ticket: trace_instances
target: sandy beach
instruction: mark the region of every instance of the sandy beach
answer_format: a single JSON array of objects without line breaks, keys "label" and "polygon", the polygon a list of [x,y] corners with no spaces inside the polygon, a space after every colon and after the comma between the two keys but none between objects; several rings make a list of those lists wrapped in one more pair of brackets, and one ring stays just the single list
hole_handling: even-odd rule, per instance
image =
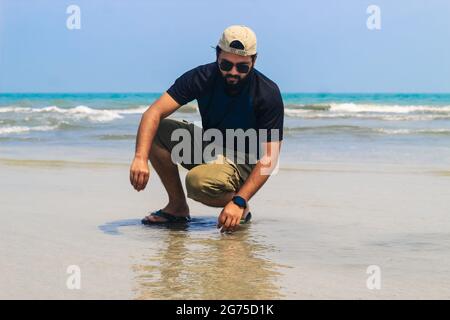
[{"label": "sandy beach", "polygon": [[[221,234],[215,226],[218,210],[189,201],[193,221],[187,228],[147,227],[140,225],[140,219],[146,212],[165,206],[166,197],[156,173],[152,172],[149,184],[144,192],[136,193],[128,183],[128,163],[122,162],[15,160],[0,159],[1,190],[0,253],[2,260],[0,267],[0,299],[53,299],[283,299],[327,299],[450,298],[450,219],[448,215],[448,200],[450,196],[450,177],[448,171],[424,167],[386,166],[367,166],[363,164],[347,164],[305,163],[294,166],[285,165],[251,201],[254,219],[251,224],[233,234]],[[378,265],[381,271],[381,290],[368,290],[366,283],[369,276],[366,272],[369,265]],[[69,265],[78,265],[81,271],[81,289],[72,291],[66,287]]]}]

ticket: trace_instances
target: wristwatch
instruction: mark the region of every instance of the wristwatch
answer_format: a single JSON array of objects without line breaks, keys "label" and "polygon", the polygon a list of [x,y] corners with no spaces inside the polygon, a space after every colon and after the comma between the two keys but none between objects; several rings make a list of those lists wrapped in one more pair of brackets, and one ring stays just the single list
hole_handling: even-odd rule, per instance
[{"label": "wristwatch", "polygon": [[247,203],[245,199],[239,196],[234,196],[232,199],[233,203],[234,203],[241,208],[244,209],[247,207]]}]

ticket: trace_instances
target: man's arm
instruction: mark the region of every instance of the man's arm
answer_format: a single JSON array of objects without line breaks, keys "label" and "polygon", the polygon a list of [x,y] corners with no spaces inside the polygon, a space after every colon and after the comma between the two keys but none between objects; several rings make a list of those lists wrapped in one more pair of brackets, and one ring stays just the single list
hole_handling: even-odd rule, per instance
[{"label": "man's arm", "polygon": [[[248,202],[265,183],[276,167],[279,159],[279,155],[281,147],[281,141],[272,141],[274,142],[263,143],[263,157],[258,161],[248,177],[236,195],[240,196]],[[224,208],[219,216],[218,227],[219,228],[223,226],[222,231],[229,230],[233,230],[239,223],[244,210],[232,202],[229,202]]]},{"label": "man's arm", "polygon": [[130,168],[130,182],[137,191],[141,191],[145,188],[149,178],[149,168],[148,161],[151,150],[151,146],[159,125],[160,121],[168,116],[178,109],[180,106],[166,91],[162,96],[155,101],[144,113],[141,118],[136,140],[135,156]]},{"label": "man's arm", "polygon": [[265,183],[268,179],[275,168],[278,161],[281,145],[281,141],[275,141],[273,142],[263,143],[263,156],[256,164],[254,168],[251,172],[249,176],[240,189],[236,195],[240,196],[248,202]]}]

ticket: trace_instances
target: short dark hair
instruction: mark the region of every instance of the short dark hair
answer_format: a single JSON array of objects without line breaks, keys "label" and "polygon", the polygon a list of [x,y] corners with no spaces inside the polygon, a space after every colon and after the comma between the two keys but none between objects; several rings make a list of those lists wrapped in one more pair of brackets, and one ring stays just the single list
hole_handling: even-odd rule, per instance
[{"label": "short dark hair", "polygon": [[[218,45],[217,45],[215,49],[216,49],[216,58],[217,60],[222,50]],[[257,53],[253,54],[255,55],[251,55],[252,62],[253,64],[257,56]]]}]

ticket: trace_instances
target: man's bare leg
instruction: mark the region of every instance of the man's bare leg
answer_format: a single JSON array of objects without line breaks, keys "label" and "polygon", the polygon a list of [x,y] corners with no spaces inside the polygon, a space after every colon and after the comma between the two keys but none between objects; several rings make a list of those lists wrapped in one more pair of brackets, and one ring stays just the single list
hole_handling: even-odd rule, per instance
[{"label": "man's bare leg", "polygon": [[[169,200],[168,204],[162,209],[164,212],[178,216],[189,216],[189,207],[187,203],[185,194],[182,186],[178,169],[178,166],[172,162],[171,156],[169,151],[154,143],[151,149],[150,160],[153,167],[159,176],[167,192]],[[145,218],[153,222],[162,222],[166,221],[166,218],[151,216],[150,215]]]}]

